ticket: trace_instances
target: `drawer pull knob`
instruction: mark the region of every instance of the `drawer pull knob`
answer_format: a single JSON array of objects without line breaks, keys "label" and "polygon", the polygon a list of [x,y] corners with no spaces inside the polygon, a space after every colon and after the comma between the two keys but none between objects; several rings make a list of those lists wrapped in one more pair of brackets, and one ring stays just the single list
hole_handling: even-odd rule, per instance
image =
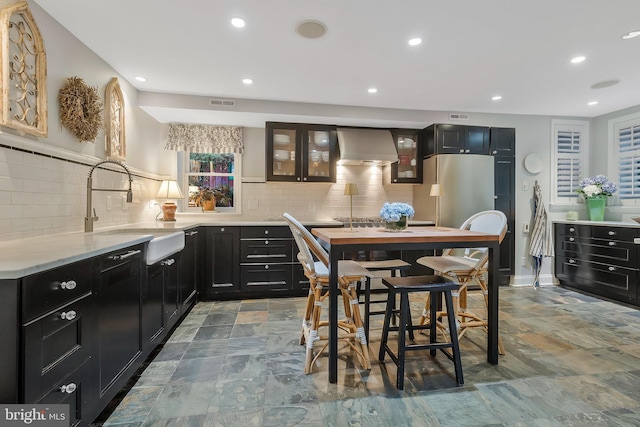
[{"label": "drawer pull knob", "polygon": [[265,230],[264,233],[266,235],[270,234],[269,233],[269,230]]},{"label": "drawer pull knob", "polygon": [[269,244],[269,241],[267,240],[265,240],[264,244],[267,245]]},{"label": "drawer pull knob", "polygon": [[573,232],[571,233],[575,232],[575,229],[574,228],[569,228],[569,232]]},{"label": "drawer pull knob", "polygon": [[265,267],[265,270],[267,270],[269,269],[269,265],[265,265],[264,269]]},{"label": "drawer pull knob", "polygon": [[608,235],[612,236],[616,235],[616,232],[614,231],[610,231],[609,230]]},{"label": "drawer pull knob", "polygon": [[74,383],[70,383],[66,385],[62,385],[59,390],[63,393],[71,394],[72,393],[77,390],[77,385]]},{"label": "drawer pull knob", "polygon": [[192,236],[198,234],[198,233],[197,229],[196,231],[192,231],[185,234],[188,236]]},{"label": "drawer pull knob", "polygon": [[74,310],[71,310],[67,312],[62,312],[60,316],[62,320],[68,320],[70,321],[76,318],[77,314]]},{"label": "drawer pull knob", "polygon": [[611,266],[607,268],[609,269],[607,270],[611,271],[615,271],[617,269],[613,266]]},{"label": "drawer pull knob", "polygon": [[71,290],[76,288],[77,284],[74,280],[70,280],[70,281],[61,282],[60,284],[60,288],[62,289]]},{"label": "drawer pull knob", "polygon": [[612,241],[610,241],[609,244],[609,246],[615,246],[616,244],[616,242]]},{"label": "drawer pull knob", "polygon": [[161,262],[161,265],[168,266],[170,266],[174,264],[175,262],[175,260],[173,259],[166,259]]},{"label": "drawer pull knob", "polygon": [[569,262],[570,264],[574,264],[577,262],[573,259],[570,259]]},{"label": "drawer pull knob", "polygon": [[575,238],[574,237],[570,237],[569,240],[571,242],[575,241]]}]

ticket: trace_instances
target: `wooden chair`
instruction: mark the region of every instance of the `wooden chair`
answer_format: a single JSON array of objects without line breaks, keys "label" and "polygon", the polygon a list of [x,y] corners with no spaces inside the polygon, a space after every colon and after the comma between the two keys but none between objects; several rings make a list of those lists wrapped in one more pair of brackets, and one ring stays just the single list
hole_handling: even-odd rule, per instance
[{"label": "wooden chair", "polygon": [[[435,274],[448,277],[459,282],[460,286],[458,291],[454,296],[454,308],[457,320],[459,338],[462,338],[467,330],[478,327],[483,328],[486,332],[488,323],[485,317],[468,310],[468,288],[471,283],[476,283],[483,294],[486,309],[488,302],[488,290],[485,278],[488,268],[488,252],[486,248],[465,249],[463,253],[458,253],[452,249],[444,249],[442,256],[428,256],[417,259],[418,263],[434,270]],[[499,235],[501,243],[507,231],[507,219],[503,212],[495,210],[478,212],[465,221],[459,229],[463,229]],[[420,318],[420,325],[430,322],[429,308],[432,302],[427,295],[425,308]],[[498,335],[498,350],[501,355],[505,353],[501,337]],[[437,319],[445,315],[446,311],[439,311]],[[446,326],[439,322],[441,328],[446,331]]]},{"label": "wooden chair", "polygon": [[[299,250],[298,259],[303,267],[305,276],[310,280],[310,287],[302,325],[300,345],[306,344],[306,356],[304,372],[309,375],[317,359],[328,345],[328,336],[319,334],[319,329],[328,325],[328,321],[321,319],[323,301],[327,298],[329,293],[328,254],[305,227],[289,214],[284,212],[283,216],[290,228]],[[359,308],[356,283],[369,277],[370,273],[353,261],[344,260],[339,262],[338,269],[338,285],[341,292],[344,306],[345,318],[337,322],[341,341],[346,341],[358,356],[364,369],[371,369],[367,340]],[[320,341],[326,341],[320,349],[316,351],[316,344]]]}]

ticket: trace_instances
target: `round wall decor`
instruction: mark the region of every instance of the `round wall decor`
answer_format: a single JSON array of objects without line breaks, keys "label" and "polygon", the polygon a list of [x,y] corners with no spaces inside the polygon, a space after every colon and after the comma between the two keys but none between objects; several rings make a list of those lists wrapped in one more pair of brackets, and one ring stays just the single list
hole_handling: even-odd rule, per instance
[{"label": "round wall decor", "polygon": [[60,122],[66,128],[81,142],[86,141],[93,141],[96,139],[98,132],[102,127],[102,103],[98,94],[97,88],[89,86],[81,78],[73,76],[67,79],[67,83],[59,90],[60,116]]},{"label": "round wall decor", "polygon": [[525,157],[524,162],[524,166],[526,171],[533,174],[537,174],[542,171],[543,165],[543,159],[539,154],[535,153],[531,153]]}]

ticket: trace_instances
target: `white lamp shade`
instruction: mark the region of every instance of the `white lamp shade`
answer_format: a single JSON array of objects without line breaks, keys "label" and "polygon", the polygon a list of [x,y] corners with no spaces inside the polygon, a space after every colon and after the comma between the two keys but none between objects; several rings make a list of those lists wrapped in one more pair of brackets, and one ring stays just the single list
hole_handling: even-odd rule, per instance
[{"label": "white lamp shade", "polygon": [[443,195],[443,192],[439,184],[432,184],[430,191],[430,196],[433,196],[438,197]]},{"label": "white lamp shade", "polygon": [[163,180],[159,190],[156,197],[158,199],[182,199],[183,197],[182,193],[178,184],[176,180]]}]

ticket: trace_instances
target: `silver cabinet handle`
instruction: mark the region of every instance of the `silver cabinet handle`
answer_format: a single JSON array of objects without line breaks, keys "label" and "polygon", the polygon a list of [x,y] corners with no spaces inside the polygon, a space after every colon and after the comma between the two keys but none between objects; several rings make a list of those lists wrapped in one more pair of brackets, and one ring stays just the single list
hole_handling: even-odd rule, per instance
[{"label": "silver cabinet handle", "polygon": [[64,281],[60,283],[60,288],[62,289],[71,290],[76,288],[77,284],[74,280],[69,280],[71,281]]},{"label": "silver cabinet handle", "polygon": [[464,149],[460,149],[459,151],[460,153],[464,153]]},{"label": "silver cabinet handle", "polygon": [[494,200],[497,200],[498,198],[498,196],[496,195],[494,195]]},{"label": "silver cabinet handle", "polygon": [[470,149],[466,149],[465,152],[465,153],[469,153],[470,151]]},{"label": "silver cabinet handle", "polygon": [[614,231],[610,231],[609,230],[608,235],[612,236],[616,235],[616,232]]},{"label": "silver cabinet handle", "polygon": [[269,230],[264,230],[264,234],[267,235],[269,234]]},{"label": "silver cabinet handle", "polygon": [[[300,177],[297,177],[297,181],[300,181]],[[306,181],[306,178],[305,179]]]},{"label": "silver cabinet handle", "polygon": [[60,392],[70,394],[77,390],[77,385],[74,383],[70,383],[66,385],[62,385],[60,388]]},{"label": "silver cabinet handle", "polygon": [[168,259],[161,261],[161,265],[170,266],[174,264],[175,262],[175,260],[173,259]]},{"label": "silver cabinet handle", "polygon": [[569,240],[571,242],[575,241],[575,238],[574,237],[570,237]]},{"label": "silver cabinet handle", "polygon": [[225,230],[224,226],[223,228],[220,229],[221,232],[224,232]]},{"label": "silver cabinet handle", "polygon": [[607,270],[611,271],[615,271],[617,269],[613,266],[611,266],[607,268],[609,269]]},{"label": "silver cabinet handle", "polygon": [[609,246],[615,246],[616,244],[616,242],[611,241],[607,244],[609,244]]},{"label": "silver cabinet handle", "polygon": [[265,240],[264,244],[267,245],[269,244],[269,241],[267,240]]},{"label": "silver cabinet handle", "polygon": [[110,256],[109,257],[110,260],[121,260],[129,258],[133,256],[141,253],[141,250],[133,250],[127,252],[123,254],[114,255]]},{"label": "silver cabinet handle", "polygon": [[569,262],[570,264],[574,264],[577,262],[573,259],[570,259]]},{"label": "silver cabinet handle", "polygon": [[198,231],[193,231],[186,233],[186,236],[192,236],[198,234]]},{"label": "silver cabinet handle", "polygon": [[264,267],[266,271],[267,270],[269,269],[269,265],[265,265]]},{"label": "silver cabinet handle", "polygon": [[62,312],[60,316],[61,318],[61,319],[70,321],[76,318],[77,317],[77,313],[73,310],[71,310],[67,312]]},{"label": "silver cabinet handle", "polygon": [[497,154],[497,150],[493,150],[493,154]]},{"label": "silver cabinet handle", "polygon": [[574,231],[575,233],[575,229],[573,228],[569,228],[569,232],[573,233]]}]

